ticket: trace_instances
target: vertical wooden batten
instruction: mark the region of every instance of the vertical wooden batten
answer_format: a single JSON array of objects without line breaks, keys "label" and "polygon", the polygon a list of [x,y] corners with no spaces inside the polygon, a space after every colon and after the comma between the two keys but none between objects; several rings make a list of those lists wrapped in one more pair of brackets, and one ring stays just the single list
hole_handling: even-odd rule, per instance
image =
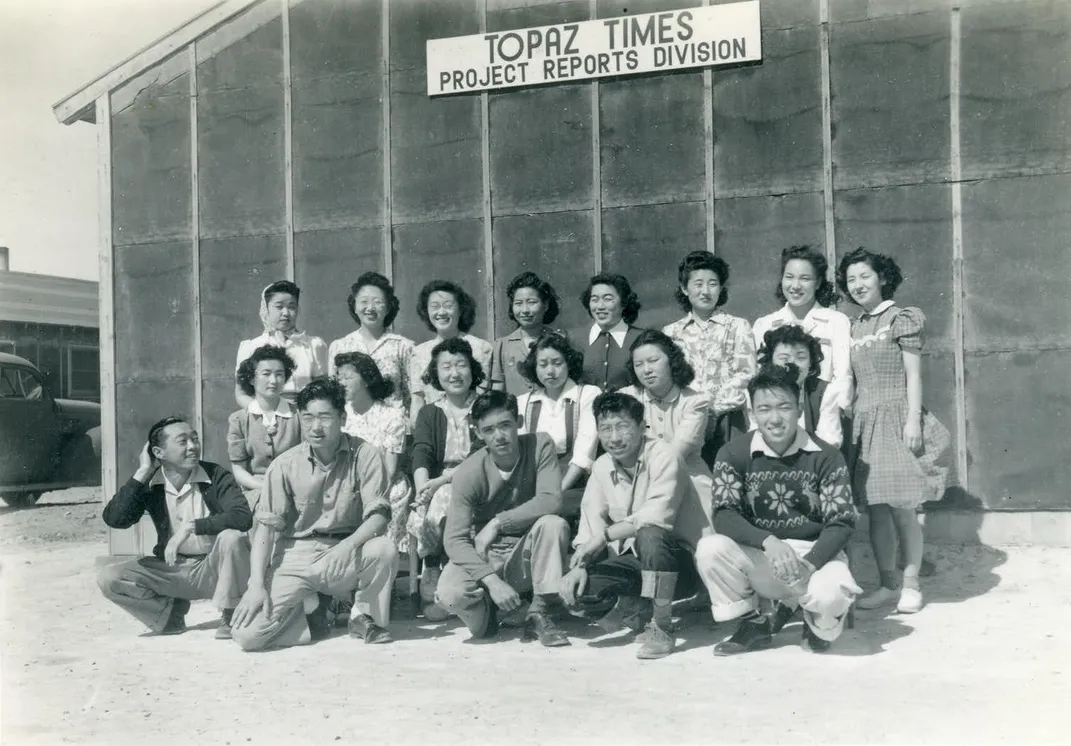
[{"label": "vertical wooden batten", "polygon": [[[98,202],[99,234],[98,238],[99,300],[99,343],[101,420],[102,498],[106,502],[117,490],[117,411],[115,369],[114,264],[111,151],[112,146],[110,93],[106,93],[97,99],[95,104],[98,154]],[[137,531],[121,532],[109,531],[109,554],[141,554]]]},{"label": "vertical wooden batten", "polygon": [[834,211],[834,189],[832,155],[832,119],[831,96],[830,47],[830,17],[829,0],[820,0],[819,7],[820,30],[821,102],[823,169],[823,187],[825,251],[830,267],[831,280],[837,263]]},{"label": "vertical wooden batten", "polygon": [[382,81],[381,93],[383,176],[383,213],[382,256],[384,275],[394,284],[392,195],[391,146],[391,98],[390,53],[390,0],[382,0],[381,11]]},{"label": "vertical wooden batten", "polygon": [[[600,110],[600,84],[597,79],[590,83],[591,106],[592,170],[592,207],[593,223],[592,238],[593,244],[592,248],[594,259],[593,267],[596,274],[602,272],[602,210]],[[598,5],[597,0],[589,0],[590,20],[596,20],[598,16]]]},{"label": "vertical wooden batten", "polygon": [[[706,222],[706,249],[709,253],[716,254],[714,167],[713,89],[712,71],[709,67],[703,69],[703,111],[705,171],[704,178],[706,206],[705,214]],[[710,0],[703,0],[702,6],[706,7],[710,5]]]},{"label": "vertical wooden batten", "polygon": [[285,230],[286,272],[288,278],[292,281],[296,280],[296,267],[294,241],[294,196],[293,173],[293,114],[290,23],[290,0],[279,0],[281,7],[283,90],[284,111],[283,119],[284,175]]},{"label": "vertical wooden batten", "polygon": [[203,433],[203,373],[202,336],[200,306],[200,244],[199,189],[198,112],[197,50],[195,41],[188,48],[189,74],[190,146],[191,169],[191,237],[193,289],[192,306],[194,310],[193,321],[194,415],[195,427],[199,433]]},{"label": "vertical wooden batten", "polygon": [[965,340],[964,317],[965,307],[962,178],[960,111],[961,93],[961,65],[962,33],[960,9],[955,7],[951,9],[950,28],[950,75],[949,84],[950,126],[950,154],[952,217],[953,342],[954,360],[956,458],[957,473],[960,486],[970,492],[968,464],[965,369]]},{"label": "vertical wooden batten", "polygon": [[[495,322],[494,264],[490,156],[489,95],[486,90],[480,93],[481,129],[482,200],[484,256],[482,289],[485,296],[485,306],[488,322],[488,339],[496,337]],[[487,33],[487,0],[480,3],[480,33]]]}]

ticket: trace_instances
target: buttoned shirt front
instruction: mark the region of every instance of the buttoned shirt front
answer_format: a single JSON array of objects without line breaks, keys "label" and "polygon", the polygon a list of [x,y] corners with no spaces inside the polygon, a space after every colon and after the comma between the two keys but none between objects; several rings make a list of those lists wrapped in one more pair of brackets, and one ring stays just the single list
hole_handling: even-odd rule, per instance
[{"label": "buttoned shirt front", "polygon": [[296,364],[293,373],[281,392],[292,397],[313,379],[324,377],[328,375],[327,347],[323,339],[301,332],[297,332],[286,338],[284,343],[280,344],[266,333],[252,339],[244,340],[239,344],[235,371],[258,348],[265,345],[282,347]]},{"label": "buttoned shirt front", "polygon": [[709,320],[703,320],[693,313],[665,327],[662,331],[680,346],[696,375],[691,387],[709,396],[714,417],[745,406],[747,385],[756,372],[756,351],[748,321],[717,310]]},{"label": "buttoned shirt front", "polygon": [[[623,347],[626,336],[629,330],[629,324],[622,319],[614,326],[607,333],[612,337],[619,347]],[[592,346],[604,330],[598,324],[594,324],[589,331],[588,344]]]},{"label": "buttoned shirt front", "polygon": [[304,442],[281,455],[269,466],[254,520],[280,532],[285,536],[300,538],[316,534],[344,535],[352,533],[374,512],[390,517],[390,509],[388,496],[389,480],[384,455],[379,449],[358,438],[343,434],[331,463],[323,464],[315,457],[309,444]]},{"label": "buttoned shirt front", "polygon": [[835,309],[814,305],[802,319],[798,318],[787,304],[777,311],[757,319],[754,326],[754,336],[757,347],[763,347],[765,332],[787,325],[797,325],[819,341],[824,356],[819,369],[819,378],[829,384],[824,397],[831,397],[837,406],[844,408],[851,404],[852,374],[850,357],[851,339],[851,323],[848,317]]},{"label": "buttoned shirt front", "polygon": [[[161,468],[153,479],[153,484],[163,484],[165,497],[172,536],[176,536],[182,523],[190,522],[210,516],[210,512],[203,499],[201,484],[211,484],[211,479],[199,464],[181,489],[176,489]],[[202,556],[210,553],[215,541],[215,535],[201,535],[191,534],[178,548],[178,553],[187,556]]]},{"label": "buttoned shirt front", "polygon": [[[590,471],[598,446],[598,437],[592,407],[593,402],[600,392],[598,387],[591,385],[579,385],[570,380],[555,401],[550,399],[542,388],[518,397],[518,409],[523,418],[533,402],[541,401],[537,430],[550,436],[560,457],[569,455],[571,463],[586,471]],[[567,438],[566,402],[571,402],[578,411],[573,415],[578,418],[574,437],[572,453],[566,454]],[[522,434],[530,431],[528,422],[523,422],[520,430]]]}]

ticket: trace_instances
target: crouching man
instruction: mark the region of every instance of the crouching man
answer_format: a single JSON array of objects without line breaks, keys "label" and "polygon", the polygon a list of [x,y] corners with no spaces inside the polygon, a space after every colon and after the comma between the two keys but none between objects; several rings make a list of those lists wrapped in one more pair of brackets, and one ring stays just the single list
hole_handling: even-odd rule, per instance
[{"label": "crouching man", "polygon": [[323,639],[330,634],[325,611],[331,596],[346,597],[357,589],[349,624],[350,635],[367,643],[384,643],[393,641],[388,629],[391,591],[396,570],[396,549],[384,535],[390,518],[388,476],[384,454],[369,443],[341,432],[345,417],[345,391],[334,379],[312,381],[301,390],[296,399],[304,442],[277,457],[268,468],[254,518],[258,524],[253,539],[249,586],[233,616],[233,637],[245,651],[290,646]]},{"label": "crouching man", "polygon": [[709,525],[686,468],[671,443],[645,436],[643,404],[624,393],[606,393],[597,397],[592,405],[599,438],[606,453],[596,460],[582,499],[580,522],[570,569],[563,581],[561,594],[568,607],[587,616],[599,614],[598,625],[611,632],[627,626],[640,633],[638,659],[657,659],[669,655],[676,647],[670,607],[676,594],[693,592],[697,584],[693,555],[697,543]]},{"label": "crouching man", "polygon": [[494,637],[498,628],[499,611],[510,613],[522,606],[521,593],[531,591],[534,595],[524,622],[523,640],[538,640],[546,647],[570,645],[567,635],[554,623],[553,607],[560,604],[558,593],[568,552],[569,530],[566,520],[558,515],[562,508],[561,480],[554,443],[546,433],[518,435],[520,420],[515,396],[494,390],[476,398],[470,415],[485,446],[459,465],[453,476],[453,497],[447,513],[443,545],[450,560],[438,582],[436,602],[464,622],[475,639]]},{"label": "crouching man", "polygon": [[250,548],[244,533],[252,526],[252,516],[244,494],[232,475],[218,464],[200,461],[200,446],[197,433],[189,423],[179,417],[168,417],[152,425],[136,471],[104,508],[103,518],[108,527],[122,529],[134,527],[147,512],[153,522],[159,539],[151,556],[101,568],[97,581],[104,595],[159,634],[177,634],[185,631],[185,617],[192,599],[212,599],[223,615],[215,636],[221,640],[231,637],[231,615],[245,589],[249,574]]},{"label": "crouching man", "polygon": [[[740,436],[719,449],[714,468],[713,502],[715,535],[700,540],[696,557],[698,570],[709,591],[715,622],[742,618],[734,635],[714,647],[714,655],[725,656],[765,647],[801,606],[804,618],[803,647],[817,653],[825,650],[839,636],[852,601],[861,591],[850,574],[845,550],[856,520],[845,461],[837,448],[811,437],[798,426],[800,393],[796,365],[766,368],[748,384],[757,430],[750,436]],[[759,597],[775,600],[773,611],[768,616],[759,613]]]}]

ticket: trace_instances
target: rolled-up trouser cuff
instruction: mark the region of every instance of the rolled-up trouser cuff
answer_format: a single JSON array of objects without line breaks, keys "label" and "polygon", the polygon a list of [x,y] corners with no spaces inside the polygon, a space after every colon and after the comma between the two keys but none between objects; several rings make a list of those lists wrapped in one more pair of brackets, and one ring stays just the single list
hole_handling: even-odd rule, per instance
[{"label": "rolled-up trouser cuff", "polygon": [[712,614],[715,622],[724,622],[739,618],[758,609],[759,598],[753,595],[749,598],[729,603],[719,604],[712,605]]},{"label": "rolled-up trouser cuff", "polygon": [[677,572],[642,570],[641,575],[641,597],[661,601],[672,601],[674,596],[678,576]]}]

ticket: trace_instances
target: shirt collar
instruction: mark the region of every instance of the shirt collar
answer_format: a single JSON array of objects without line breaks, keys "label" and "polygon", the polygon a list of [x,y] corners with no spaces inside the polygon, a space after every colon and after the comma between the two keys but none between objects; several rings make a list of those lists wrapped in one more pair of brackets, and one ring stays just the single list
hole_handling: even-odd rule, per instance
[{"label": "shirt collar", "polygon": [[[350,439],[350,435],[343,433],[336,451],[335,456],[345,451],[351,451],[353,447]],[[316,457],[313,453],[311,445],[307,442],[303,442],[302,446],[305,450],[306,458],[313,463],[317,463]]]},{"label": "shirt collar", "polygon": [[802,320],[798,318],[787,302],[778,313],[780,317],[785,323],[798,324],[808,321],[823,322],[829,321],[831,317],[830,309],[815,303]]},{"label": "shirt collar", "polygon": [[687,323],[693,323],[704,329],[711,324],[725,324],[727,315],[724,311],[716,310],[708,320],[704,320],[695,314],[694,311],[690,311],[687,317]]},{"label": "shirt collar", "polygon": [[166,495],[181,496],[188,492],[190,487],[195,484],[211,484],[212,481],[200,463],[199,463],[182,489],[178,491],[166,477],[163,468],[158,469],[150,484],[156,485],[163,484]]},{"label": "shirt collar", "polygon": [[817,445],[804,429],[798,428],[795,440],[783,454],[778,454],[767,445],[760,431],[756,430],[752,437],[750,449],[752,455],[760,453],[772,458],[778,459],[788,457],[800,451],[811,452],[820,452],[821,448]]},{"label": "shirt collar", "polygon": [[[290,418],[294,413],[289,402],[284,397],[280,397],[280,401],[272,414],[286,418]],[[263,417],[267,414],[263,410],[257,400],[253,399],[247,407],[250,414],[257,415]]]},{"label": "shirt collar", "polygon": [[660,399],[655,397],[646,389],[641,388],[643,395],[644,402],[651,402],[659,404],[671,404],[675,402],[681,397],[682,391],[681,387],[674,385],[671,389],[668,395]]},{"label": "shirt collar", "polygon": [[[579,386],[571,378],[566,384],[560,396],[558,401],[567,400],[578,402],[580,397]],[[545,389],[541,388],[537,388],[532,391],[531,400],[540,400],[545,401],[550,404],[555,404],[546,394]]]},{"label": "shirt collar", "polygon": [[[629,330],[629,324],[622,319],[613,327],[609,331],[610,336],[616,341],[619,347],[623,347],[626,336]],[[601,327],[597,324],[593,324],[589,333],[589,345],[593,344],[599,336],[602,331]]]},{"label": "shirt collar", "polygon": [[868,312],[864,311],[863,316],[876,316],[882,313],[886,310],[894,305],[894,301],[890,299],[887,299],[878,304],[872,311]]}]

